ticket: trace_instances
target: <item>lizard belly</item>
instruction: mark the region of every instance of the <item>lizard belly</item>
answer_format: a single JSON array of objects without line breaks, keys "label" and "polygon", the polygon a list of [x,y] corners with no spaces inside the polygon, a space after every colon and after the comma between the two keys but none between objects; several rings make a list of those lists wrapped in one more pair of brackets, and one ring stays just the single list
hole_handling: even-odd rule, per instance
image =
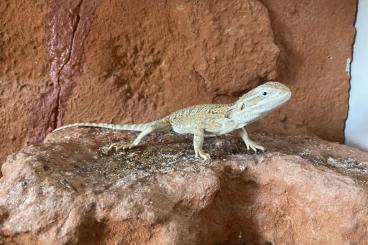
[{"label": "lizard belly", "polygon": [[172,128],[174,132],[181,134],[186,134],[191,133],[189,134],[194,134],[194,130],[195,131],[193,127],[188,126],[184,125],[173,125]]},{"label": "lizard belly", "polygon": [[232,132],[233,131],[238,128],[239,128],[238,126],[233,120],[225,119],[226,120],[222,120],[218,127],[209,127],[205,128],[206,131],[212,133],[220,135]]},{"label": "lizard belly", "polygon": [[237,128],[233,127],[231,128],[227,128],[211,129],[206,129],[207,132],[212,133],[219,135],[226,134],[231,132],[235,130]]}]

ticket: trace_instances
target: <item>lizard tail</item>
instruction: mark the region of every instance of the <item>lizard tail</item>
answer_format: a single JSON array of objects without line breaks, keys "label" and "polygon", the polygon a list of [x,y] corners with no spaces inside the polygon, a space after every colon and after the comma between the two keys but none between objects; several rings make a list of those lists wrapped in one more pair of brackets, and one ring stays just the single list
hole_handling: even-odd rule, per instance
[{"label": "lizard tail", "polygon": [[152,125],[152,123],[138,124],[116,124],[98,123],[74,123],[76,124],[71,124],[60,127],[54,130],[53,131],[53,132],[61,130],[66,128],[75,127],[88,127],[103,128],[115,130],[119,130],[136,131],[142,131],[144,130],[151,125]]}]

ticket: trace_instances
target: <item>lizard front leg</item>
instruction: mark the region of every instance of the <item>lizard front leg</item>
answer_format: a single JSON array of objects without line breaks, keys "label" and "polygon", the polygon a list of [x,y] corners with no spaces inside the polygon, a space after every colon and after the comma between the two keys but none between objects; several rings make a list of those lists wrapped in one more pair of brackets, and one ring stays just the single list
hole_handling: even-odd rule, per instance
[{"label": "lizard front leg", "polygon": [[200,157],[206,160],[210,159],[210,155],[209,154],[204,152],[202,148],[203,146],[204,137],[204,133],[203,129],[197,129],[194,134],[193,140],[193,144],[196,158],[197,157]]},{"label": "lizard front leg", "polygon": [[255,152],[257,152],[257,149],[264,151],[265,149],[264,147],[259,145],[251,140],[248,135],[245,129],[246,128],[242,128],[238,130],[238,132],[240,136],[243,140],[246,145],[248,151],[250,148]]}]

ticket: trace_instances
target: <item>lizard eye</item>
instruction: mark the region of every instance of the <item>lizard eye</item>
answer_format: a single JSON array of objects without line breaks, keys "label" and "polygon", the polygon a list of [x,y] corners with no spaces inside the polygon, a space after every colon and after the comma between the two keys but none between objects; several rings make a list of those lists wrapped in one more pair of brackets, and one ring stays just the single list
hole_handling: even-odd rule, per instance
[{"label": "lizard eye", "polygon": [[263,92],[262,95],[266,96],[267,94],[267,92]]}]

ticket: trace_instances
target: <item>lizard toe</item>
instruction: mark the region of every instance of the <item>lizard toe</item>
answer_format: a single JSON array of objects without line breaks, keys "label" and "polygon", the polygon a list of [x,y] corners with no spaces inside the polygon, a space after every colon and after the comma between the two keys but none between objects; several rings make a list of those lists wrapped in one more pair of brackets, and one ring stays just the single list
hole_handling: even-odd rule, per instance
[{"label": "lizard toe", "polygon": [[265,148],[262,146],[258,145],[258,149],[262,151],[265,151]]},{"label": "lizard toe", "polygon": [[110,151],[114,149],[116,151],[124,150],[129,149],[131,149],[134,145],[126,143],[127,142],[116,142],[118,143],[114,143],[109,146],[108,150]]},{"label": "lizard toe", "polygon": [[209,154],[208,153],[204,153],[200,156],[205,160],[210,160],[211,158]]}]

